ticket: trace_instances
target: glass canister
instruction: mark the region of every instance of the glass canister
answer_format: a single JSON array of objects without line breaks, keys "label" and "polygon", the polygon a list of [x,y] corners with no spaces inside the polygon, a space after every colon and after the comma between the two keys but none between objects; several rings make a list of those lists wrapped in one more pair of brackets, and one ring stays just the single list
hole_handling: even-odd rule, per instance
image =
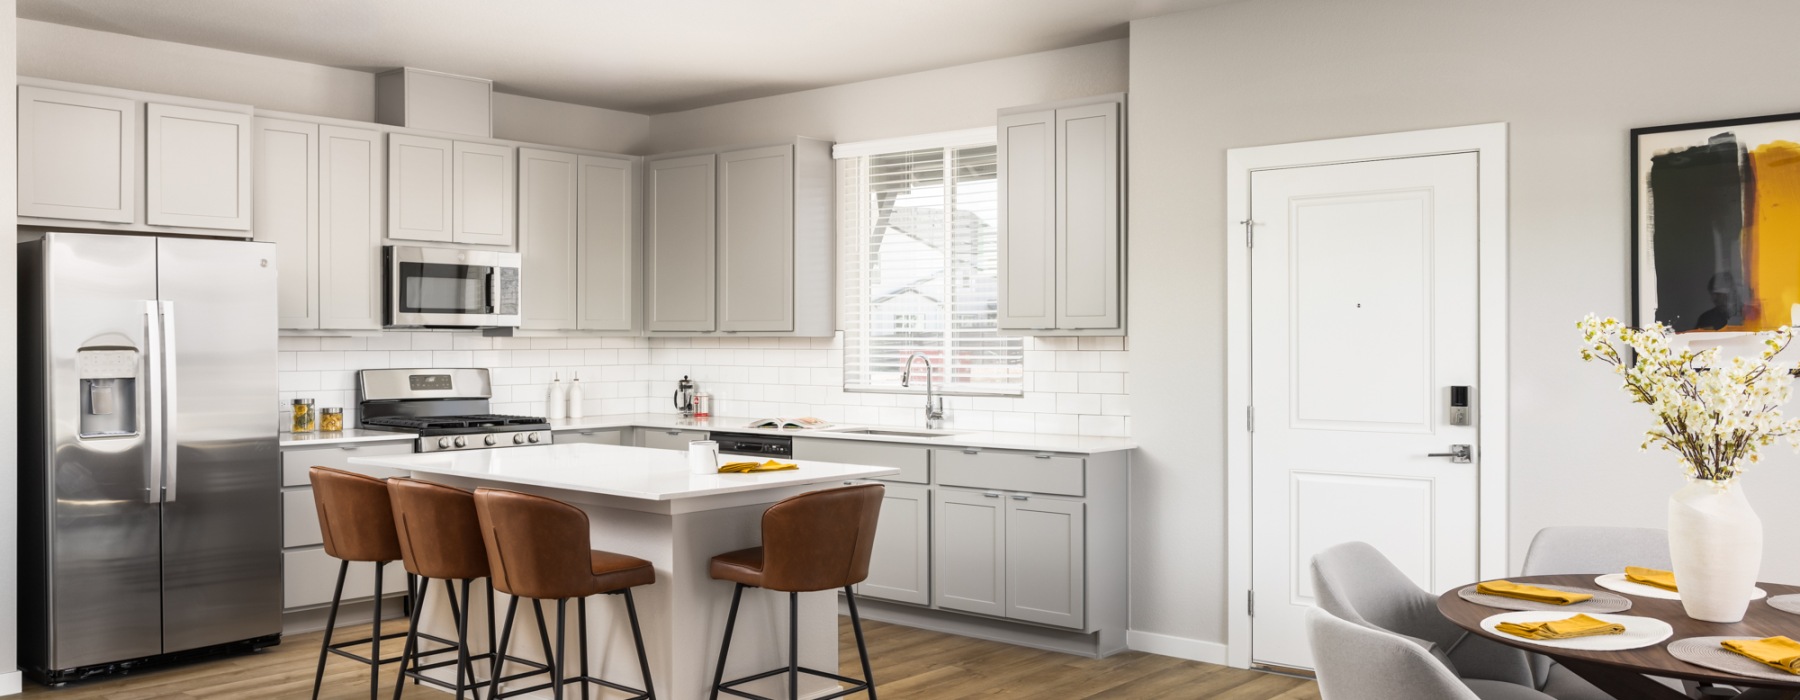
[{"label": "glass canister", "polygon": [[333,432],[343,431],[343,417],[342,408],[333,407],[322,408],[319,429],[320,431]]},{"label": "glass canister", "polygon": [[316,418],[313,408],[314,400],[309,398],[297,398],[292,401],[292,433],[307,433],[314,432],[316,428]]}]

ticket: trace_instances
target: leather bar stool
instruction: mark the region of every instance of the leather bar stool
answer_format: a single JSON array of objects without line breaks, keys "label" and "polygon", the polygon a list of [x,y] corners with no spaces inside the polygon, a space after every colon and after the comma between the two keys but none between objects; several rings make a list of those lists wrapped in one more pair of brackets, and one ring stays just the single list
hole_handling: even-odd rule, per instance
[{"label": "leather bar stool", "polygon": [[[473,612],[469,601],[472,581],[489,577],[489,567],[472,492],[416,479],[396,478],[386,481],[403,563],[408,572],[419,578],[409,634],[401,658],[401,681],[395,685],[394,698],[399,699],[406,678],[427,682],[454,692],[459,700],[469,691],[479,698],[478,688],[489,686],[491,681],[477,681],[473,662],[491,658],[495,649],[494,602],[491,586],[486,590],[488,652],[472,656],[468,653],[468,625]],[[424,600],[434,579],[444,581],[457,639],[450,640],[423,633],[419,629]],[[454,684],[426,676],[424,672],[452,665],[457,667]],[[419,656],[455,651],[457,659],[420,666]],[[417,653],[420,638],[445,646],[423,654]]]},{"label": "leather bar stool", "polygon": [[[710,561],[710,577],[736,583],[710,698],[716,700],[721,692],[759,700],[769,700],[737,689],[733,686],[787,673],[790,699],[798,699],[798,675],[802,672],[853,686],[821,698],[835,698],[866,691],[870,700],[876,700],[876,691],[852,586],[866,579],[885,486],[872,484],[816,491],[790,497],[767,508],[761,520],[763,546],[717,555]],[[789,666],[726,682],[723,678],[741,596],[748,586],[789,593]],[[864,674],[860,681],[833,673],[801,667],[798,660],[798,593],[841,589],[845,593]]]},{"label": "leather bar stool", "polygon": [[[313,466],[309,471],[325,553],[341,561],[321,647],[311,698],[318,700],[326,662],[330,654],[336,654],[370,666],[370,698],[376,700],[379,694],[379,666],[400,661],[400,657],[381,659],[381,641],[407,636],[406,632],[382,634],[383,575],[387,564],[402,558],[387,487],[385,480],[327,467]],[[375,564],[373,632],[369,638],[333,644],[332,640],[347,573],[351,562]],[[370,656],[364,657],[343,649],[363,644],[371,644]],[[409,595],[413,585],[409,580]]]},{"label": "leather bar stool", "polygon": [[[593,684],[632,694],[628,700],[654,700],[653,683],[632,589],[656,582],[651,562],[626,555],[589,549],[589,520],[577,507],[553,499],[505,490],[477,488],[474,498],[494,588],[514,597],[509,601],[491,677],[500,679],[503,663],[510,660],[505,654],[520,598],[530,599],[536,614],[539,633],[549,664],[550,681],[542,685],[509,691],[490,690],[491,700],[552,688],[556,700],[563,698],[563,685],[569,681],[579,682],[585,700]],[[625,602],[645,689],[637,689],[589,675],[586,597],[600,594],[621,594]],[[570,598],[577,600],[579,676],[566,680],[566,604]],[[542,601],[556,601],[557,633],[553,647],[546,625]]]}]

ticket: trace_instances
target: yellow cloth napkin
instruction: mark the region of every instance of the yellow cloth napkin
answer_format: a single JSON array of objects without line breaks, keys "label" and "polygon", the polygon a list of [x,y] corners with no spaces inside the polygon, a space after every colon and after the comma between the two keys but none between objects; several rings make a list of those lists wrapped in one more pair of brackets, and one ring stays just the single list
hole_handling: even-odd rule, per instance
[{"label": "yellow cloth napkin", "polygon": [[1627,566],[1624,573],[1628,581],[1671,591],[1678,591],[1674,574],[1669,571]]},{"label": "yellow cloth napkin", "polygon": [[1477,584],[1477,592],[1484,594],[1559,605],[1566,605],[1582,602],[1593,598],[1591,594],[1569,592],[1522,584],[1518,584],[1504,580],[1496,580]]},{"label": "yellow cloth napkin", "polygon": [[1495,630],[1530,639],[1549,640],[1620,634],[1625,633],[1625,627],[1619,624],[1606,622],[1583,614],[1578,614],[1567,619],[1533,623],[1519,623],[1505,622],[1497,625]]},{"label": "yellow cloth napkin", "polygon": [[718,473],[740,473],[767,472],[798,469],[797,464],[789,463],[782,463],[772,460],[763,463],[751,462],[737,462],[725,464],[718,469]]},{"label": "yellow cloth napkin", "polygon": [[1785,636],[1777,636],[1758,640],[1727,640],[1720,642],[1724,648],[1775,668],[1794,674],[1800,674],[1800,643]]}]

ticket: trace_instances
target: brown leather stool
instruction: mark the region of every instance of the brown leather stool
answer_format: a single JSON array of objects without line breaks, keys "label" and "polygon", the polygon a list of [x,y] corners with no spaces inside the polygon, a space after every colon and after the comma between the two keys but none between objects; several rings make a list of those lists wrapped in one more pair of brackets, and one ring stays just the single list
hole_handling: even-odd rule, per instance
[{"label": "brown leather stool", "polygon": [[[769,507],[761,518],[763,546],[714,556],[709,567],[711,578],[736,582],[711,696],[715,700],[720,692],[760,700],[768,700],[732,687],[783,673],[788,674],[789,698],[798,698],[798,674],[802,672],[853,686],[820,699],[835,698],[866,691],[870,700],[877,697],[852,586],[867,578],[875,533],[885,487],[878,483],[810,492],[785,499]],[[789,666],[726,682],[723,675],[742,593],[747,586],[789,593],[790,606]],[[831,673],[798,666],[798,593],[844,589],[865,677],[861,681]]]},{"label": "brown leather stool", "polygon": [[[493,592],[491,586],[487,589],[488,652],[471,657],[467,646],[470,605],[470,590],[473,580],[490,576],[472,492],[416,479],[396,478],[387,481],[403,564],[419,580],[409,633],[401,659],[402,671],[393,696],[398,700],[407,677],[433,684],[456,693],[458,700],[468,691],[479,697],[478,688],[492,685],[491,681],[477,681],[473,661],[491,658],[495,647]],[[418,631],[423,603],[433,579],[444,580],[457,639],[451,641]],[[424,672],[451,665],[457,666],[456,681],[451,683],[425,676]],[[418,657],[455,651],[457,659],[420,666]],[[423,654],[416,653],[420,637],[446,646]],[[460,582],[460,600],[456,587]]]},{"label": "brown leather stool", "polygon": [[[378,699],[381,665],[401,661],[400,657],[382,659],[380,653],[381,641],[407,636],[405,631],[382,635],[383,573],[387,564],[402,557],[385,480],[327,467],[315,466],[309,469],[325,553],[341,562],[319,656],[312,697],[318,699],[328,654],[336,654],[370,666],[370,700]],[[348,569],[351,562],[375,563],[373,631],[370,638],[332,644],[332,638]],[[371,644],[370,656],[364,658],[343,649],[366,643]],[[412,587],[409,576],[409,595]]]},{"label": "brown leather stool", "polygon": [[[650,562],[636,557],[589,549],[589,522],[585,513],[571,505],[548,498],[505,490],[477,488],[474,497],[494,588],[514,597],[508,606],[491,677],[500,679],[507,646],[520,597],[531,599],[549,665],[550,681],[540,686],[503,692],[490,691],[490,700],[552,688],[556,699],[562,700],[565,680],[580,682],[584,700],[588,697],[591,683],[633,694],[629,700],[652,700],[655,696],[645,646],[631,588],[655,583],[655,572]],[[589,675],[586,597],[599,594],[621,594],[625,601],[645,688],[640,690]],[[577,600],[580,676],[566,680],[566,602],[572,598]],[[544,600],[556,600],[557,634],[553,655],[542,606]]]}]

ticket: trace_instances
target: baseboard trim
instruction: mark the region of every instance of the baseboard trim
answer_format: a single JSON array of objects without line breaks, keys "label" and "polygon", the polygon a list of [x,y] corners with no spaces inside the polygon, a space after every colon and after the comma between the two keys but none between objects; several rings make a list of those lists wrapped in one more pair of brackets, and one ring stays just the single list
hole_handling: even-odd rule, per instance
[{"label": "baseboard trim", "polygon": [[1227,665],[1227,646],[1220,643],[1135,630],[1129,630],[1127,634],[1127,647],[1132,650],[1219,665]]},{"label": "baseboard trim", "polygon": [[23,676],[22,671],[15,671],[10,673],[0,674],[0,696],[20,694],[23,689]]}]

